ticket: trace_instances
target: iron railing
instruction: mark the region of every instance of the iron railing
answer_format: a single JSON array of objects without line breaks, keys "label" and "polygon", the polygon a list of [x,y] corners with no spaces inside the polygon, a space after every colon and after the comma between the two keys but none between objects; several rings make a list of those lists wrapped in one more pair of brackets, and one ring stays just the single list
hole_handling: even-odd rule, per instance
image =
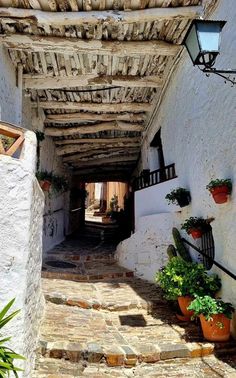
[{"label": "iron railing", "polygon": [[166,166],[163,168],[150,172],[146,170],[138,177],[134,180],[133,187],[134,191],[136,191],[167,181],[176,178],[175,166],[174,162],[173,164]]},{"label": "iron railing", "polygon": [[182,238],[182,241],[188,245],[194,250],[200,254],[205,258],[210,261],[211,261],[212,265],[214,265],[220,269],[229,276],[235,280],[236,280],[236,275],[230,271],[222,265],[216,261],[205,252],[202,250],[198,248],[190,242],[184,238]]}]

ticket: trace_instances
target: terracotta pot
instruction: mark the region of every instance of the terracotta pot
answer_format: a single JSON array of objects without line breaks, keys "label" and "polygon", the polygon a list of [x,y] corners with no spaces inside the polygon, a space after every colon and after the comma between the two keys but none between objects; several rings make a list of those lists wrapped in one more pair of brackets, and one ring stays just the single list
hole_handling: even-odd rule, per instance
[{"label": "terracotta pot", "polygon": [[40,183],[40,185],[43,191],[47,192],[49,191],[51,186],[51,182],[47,180],[41,180]]},{"label": "terracotta pot", "polygon": [[229,193],[229,188],[226,185],[222,186],[216,187],[212,189],[210,191],[214,199],[214,201],[218,204],[222,204],[227,202]]},{"label": "terracotta pot", "polygon": [[203,231],[199,229],[191,229],[190,231],[189,229],[189,234],[192,234],[190,235],[194,238],[192,239],[197,239],[202,237]]},{"label": "terracotta pot", "polygon": [[224,314],[212,315],[212,320],[207,321],[204,316],[205,315],[200,314],[200,320],[203,333],[205,339],[211,341],[225,341],[229,340],[230,336],[230,319],[227,318]]},{"label": "terracotta pot", "polygon": [[193,311],[189,311],[187,308],[193,300],[193,298],[189,296],[181,296],[179,297],[178,298],[178,303],[181,310],[182,314],[190,320],[194,313]]}]

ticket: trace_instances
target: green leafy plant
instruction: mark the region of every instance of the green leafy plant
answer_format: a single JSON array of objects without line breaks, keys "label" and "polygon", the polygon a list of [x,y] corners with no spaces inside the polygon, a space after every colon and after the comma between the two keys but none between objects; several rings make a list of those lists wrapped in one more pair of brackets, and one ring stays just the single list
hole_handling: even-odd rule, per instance
[{"label": "green leafy plant", "polygon": [[119,206],[118,205],[118,197],[117,195],[113,195],[112,199],[111,197],[110,206],[110,210],[113,211],[118,211]]},{"label": "green leafy plant", "polygon": [[182,225],[181,223],[181,229],[185,230],[188,234],[189,234],[192,229],[198,229],[204,231],[208,229],[209,227],[209,223],[213,220],[211,219],[204,219],[201,217],[191,217],[187,219],[186,219]]},{"label": "green leafy plant", "polygon": [[[14,364],[14,360],[20,359],[22,360],[26,359],[24,357],[16,353],[11,349],[9,347],[5,346],[5,343],[11,340],[11,337],[5,337],[7,338],[0,339],[0,378],[5,378],[10,376],[10,372],[13,372],[14,376],[18,377],[17,371],[18,372],[23,370],[19,368],[17,368]],[[15,299],[13,299],[6,305],[0,313],[0,330],[17,315],[20,311],[21,310],[18,310],[8,315],[7,314],[10,309],[15,301]]]},{"label": "green leafy plant", "polygon": [[65,192],[69,189],[69,185],[67,180],[62,176],[56,175],[52,175],[52,185],[54,192],[59,193]]},{"label": "green leafy plant", "polygon": [[36,174],[37,179],[40,181],[47,180],[51,182],[52,182],[52,173],[45,170],[41,171],[38,171]]},{"label": "green leafy plant", "polygon": [[172,230],[172,233],[176,249],[178,253],[182,258],[183,259],[188,262],[192,262],[192,260],[189,252],[182,240],[181,235],[178,229],[174,227]]},{"label": "green leafy plant", "polygon": [[228,188],[230,194],[232,190],[232,183],[231,179],[217,179],[215,180],[211,180],[209,184],[206,186],[206,190],[207,189],[211,192],[214,188],[218,187],[225,186]]},{"label": "green leafy plant", "polygon": [[44,133],[38,130],[35,131],[36,137],[38,142],[42,142],[45,138],[45,137]]},{"label": "green leafy plant", "polygon": [[174,204],[178,205],[179,204],[178,201],[179,200],[184,196],[186,196],[190,198],[190,193],[187,189],[179,187],[173,190],[165,196],[165,198],[168,202],[168,204]]},{"label": "green leafy plant", "polygon": [[225,302],[219,299],[211,297],[212,296],[206,295],[204,296],[198,296],[193,300],[188,308],[188,310],[194,311],[194,317],[196,317],[202,314],[206,319],[207,321],[212,320],[212,316],[215,315],[220,314],[224,314],[227,318],[231,319],[234,309],[231,303]]},{"label": "green leafy plant", "polygon": [[176,300],[180,296],[195,296],[197,295],[202,296],[208,294],[212,295],[220,289],[221,285],[219,277],[216,275],[208,275],[203,265],[192,262],[188,262],[179,257],[172,257],[170,261],[167,264],[161,271],[156,273],[156,280],[160,287],[163,289],[166,299],[171,300]]}]

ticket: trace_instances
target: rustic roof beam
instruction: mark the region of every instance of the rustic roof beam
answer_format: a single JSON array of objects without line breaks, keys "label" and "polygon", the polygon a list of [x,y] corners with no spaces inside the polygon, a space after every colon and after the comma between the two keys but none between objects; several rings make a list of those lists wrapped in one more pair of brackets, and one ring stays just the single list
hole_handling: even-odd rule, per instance
[{"label": "rustic roof beam", "polygon": [[105,158],[97,159],[90,161],[84,161],[76,162],[77,165],[78,163],[78,168],[92,167],[106,165],[106,166],[111,165],[115,167],[117,163],[119,166],[121,163],[126,166],[127,162],[136,162],[138,158],[138,154],[136,152],[134,155],[126,156],[107,157]]},{"label": "rustic roof beam", "polygon": [[143,126],[139,124],[135,124],[118,121],[116,122],[103,122],[98,124],[92,125],[87,125],[75,127],[66,128],[60,127],[49,127],[45,128],[45,133],[47,136],[51,136],[55,137],[60,136],[66,136],[80,134],[84,134],[95,133],[103,131],[135,131],[139,132],[144,131],[144,126]]},{"label": "rustic roof beam", "polygon": [[[100,145],[88,146],[90,145],[79,145],[65,146],[59,147],[56,149],[57,155],[62,156],[70,154],[73,154],[73,156],[78,155],[79,153],[90,154],[94,154],[99,152],[97,151],[106,151],[112,148],[113,149],[120,148],[118,149],[124,148],[122,149],[126,150],[130,148],[140,148],[140,142],[134,142],[123,144],[125,143],[115,143],[111,141],[111,143],[110,144]],[[68,157],[69,158],[72,156]]]},{"label": "rustic roof beam", "polygon": [[8,49],[25,50],[28,52],[47,52],[64,54],[85,53],[89,53],[99,55],[126,56],[159,55],[172,56],[177,54],[182,47],[163,41],[114,41],[92,40],[85,40],[74,38],[57,37],[40,35],[26,35],[17,33],[15,34],[0,35],[0,43],[3,43]]},{"label": "rustic roof beam", "polygon": [[71,146],[75,144],[101,144],[105,144],[103,145],[114,143],[114,144],[123,143],[136,143],[140,142],[140,138],[136,137],[115,137],[113,138],[80,138],[72,139],[60,140],[56,140],[54,141],[57,146]]},{"label": "rustic roof beam", "polygon": [[69,156],[67,156],[63,158],[63,162],[69,162],[78,161],[76,162],[82,161],[82,162],[95,160],[101,158],[119,156],[129,156],[139,152],[140,149],[136,147],[131,148],[130,146],[128,151],[120,148],[113,148],[112,150],[108,150],[104,149],[94,151],[79,153]]},{"label": "rustic roof beam", "polygon": [[134,112],[142,112],[151,111],[152,105],[148,103],[130,102],[131,103],[126,102],[118,103],[97,103],[75,102],[51,101],[41,101],[37,102],[31,102],[31,106],[34,108],[52,109],[76,110],[90,111],[109,112],[123,112],[127,111]]},{"label": "rustic roof beam", "polygon": [[113,121],[118,120],[122,121],[139,122],[143,121],[145,118],[144,114],[124,113],[117,114],[115,113],[108,113],[102,114],[90,113],[86,112],[88,113],[81,113],[51,114],[46,116],[45,122],[48,123],[55,123],[59,124],[72,123],[77,123],[81,121],[81,120],[94,121]]},{"label": "rustic roof beam", "polygon": [[158,76],[145,76],[119,75],[109,76],[104,75],[100,76],[96,74],[88,74],[72,76],[60,77],[62,76],[52,76],[33,74],[24,74],[23,77],[23,85],[25,89],[62,89],[75,88],[81,86],[101,86],[108,85],[126,87],[131,87],[150,88],[161,87],[164,83],[163,79]]},{"label": "rustic roof beam", "polygon": [[128,12],[124,11],[106,11],[74,12],[49,12],[31,9],[9,8],[0,7],[0,18],[12,18],[18,21],[26,21],[34,25],[40,26],[43,25],[47,25],[51,27],[64,26],[77,26],[94,25],[98,26],[103,24],[107,26],[112,25],[117,25],[143,22],[141,23],[149,22],[180,19],[194,19],[202,15],[203,9],[201,6],[186,6],[188,7],[157,8],[137,10]]}]

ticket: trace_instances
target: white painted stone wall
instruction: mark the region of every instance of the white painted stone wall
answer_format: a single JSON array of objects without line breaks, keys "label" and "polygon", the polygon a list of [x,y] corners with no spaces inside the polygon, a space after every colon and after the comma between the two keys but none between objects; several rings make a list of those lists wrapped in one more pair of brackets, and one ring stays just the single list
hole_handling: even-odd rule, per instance
[{"label": "white painted stone wall", "polygon": [[173,205],[169,205],[165,198],[166,195],[173,189],[180,186],[178,178],[172,180],[140,190],[135,192],[135,225],[137,225],[139,218],[146,215],[165,213],[180,211],[180,207]]},{"label": "white painted stone wall", "polygon": [[0,288],[1,307],[5,305],[11,298],[16,298],[14,309],[21,309],[21,313],[6,327],[5,333],[13,337],[10,345],[19,353],[23,354],[27,359],[23,364],[25,371],[19,376],[30,378],[30,371],[34,362],[34,353],[37,340],[39,324],[43,309],[43,302],[41,288],[42,230],[42,220],[44,197],[35,177],[36,135],[29,131],[26,131],[24,145],[20,159],[15,159],[4,155],[0,155],[0,175],[1,179],[0,192],[0,227],[1,231]]},{"label": "white painted stone wall", "polygon": [[4,121],[13,123],[17,125],[21,125],[21,119],[22,111],[21,113],[22,101],[22,93],[21,88],[16,88],[16,73],[14,68],[9,58],[7,51],[0,45],[0,119]]},{"label": "white painted stone wall", "polygon": [[[214,217],[216,221],[212,223],[216,252],[216,260],[225,266],[236,274],[236,234],[235,230],[236,218],[236,121],[236,88],[224,83],[221,78],[212,76],[208,78],[196,68],[193,67],[189,57],[185,51],[174,75],[173,76],[145,141],[145,145],[149,145],[157,130],[161,127],[164,154],[166,164],[175,163],[177,175],[181,185],[190,189],[192,198],[192,205],[182,210],[179,220],[179,225],[186,217],[193,216]],[[236,13],[235,0],[219,1],[219,5],[211,19],[226,20],[227,24],[223,30],[221,54],[217,61],[217,68],[236,68],[236,30],[235,25]],[[205,187],[212,178],[231,178],[234,186],[232,195],[228,204],[216,205]],[[223,283],[222,296],[224,300],[232,301],[236,308],[236,282],[219,271]],[[144,155],[149,157],[148,165],[151,166],[150,155],[147,150]],[[168,228],[166,234],[166,239],[170,238]]]},{"label": "white painted stone wall", "polygon": [[119,264],[134,271],[136,276],[140,277],[154,283],[156,273],[160,268],[166,264],[168,258],[166,250],[169,244],[173,243],[171,233],[172,228],[179,223],[179,213],[161,213],[163,214],[158,214],[140,217],[136,226],[136,232],[128,239],[121,242],[118,246],[116,254],[116,259],[118,260]]}]

